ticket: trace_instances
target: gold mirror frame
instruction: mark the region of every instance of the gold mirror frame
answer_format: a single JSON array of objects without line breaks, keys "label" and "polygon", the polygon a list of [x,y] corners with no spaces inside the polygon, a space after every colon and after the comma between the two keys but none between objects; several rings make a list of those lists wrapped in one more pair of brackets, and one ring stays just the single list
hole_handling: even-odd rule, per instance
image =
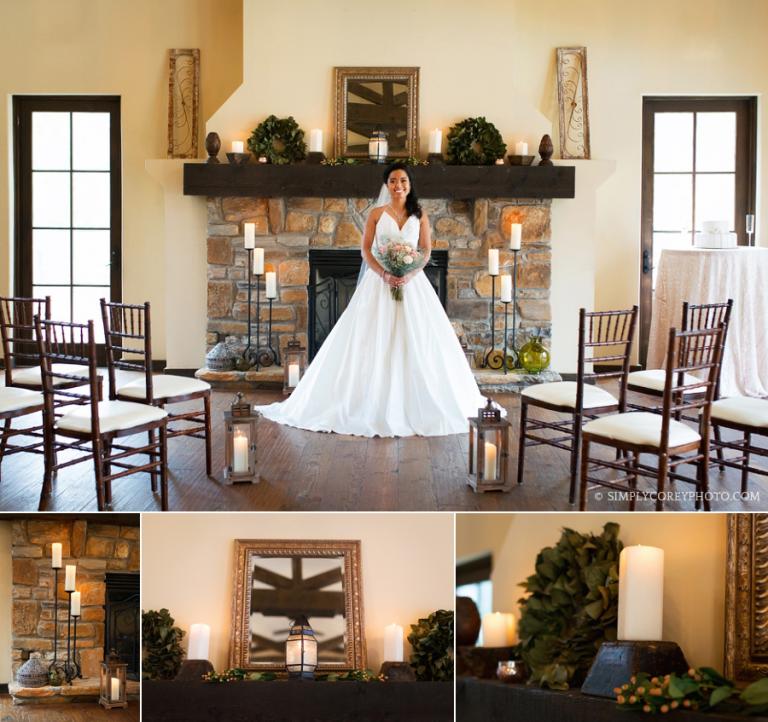
[{"label": "gold mirror frame", "polygon": [[361,569],[361,546],[358,540],[249,540],[237,539],[234,546],[236,555],[229,664],[230,668],[240,668],[257,671],[285,672],[285,664],[253,663],[249,660],[249,624],[252,583],[251,579],[252,557],[279,557],[294,556],[311,557],[343,557],[344,580],[346,659],[343,663],[322,663],[317,666],[316,672],[340,672],[366,668],[366,651],[363,615]]},{"label": "gold mirror frame", "polygon": [[728,519],[725,650],[725,676],[737,682],[749,682],[768,675],[768,513],[753,514],[730,514]]},{"label": "gold mirror frame", "polygon": [[339,157],[368,157],[368,152],[349,152],[347,144],[347,105],[346,101],[348,82],[352,80],[367,82],[388,81],[397,80],[407,84],[409,101],[406,112],[406,150],[389,152],[388,157],[417,157],[419,148],[418,121],[419,67],[335,67],[335,117],[334,156]]}]

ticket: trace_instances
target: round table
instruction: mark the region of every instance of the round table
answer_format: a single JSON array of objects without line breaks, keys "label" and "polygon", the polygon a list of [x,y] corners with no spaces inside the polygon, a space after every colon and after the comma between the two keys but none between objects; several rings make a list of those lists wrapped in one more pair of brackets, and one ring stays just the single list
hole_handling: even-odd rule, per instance
[{"label": "round table", "polygon": [[734,302],[724,355],[721,382],[721,397],[740,395],[759,397],[768,396],[768,248],[740,247],[733,249],[700,249],[662,250],[654,295],[647,364],[647,368],[662,368],[664,365],[669,327],[681,328],[682,301],[693,303],[725,302],[730,297]]}]

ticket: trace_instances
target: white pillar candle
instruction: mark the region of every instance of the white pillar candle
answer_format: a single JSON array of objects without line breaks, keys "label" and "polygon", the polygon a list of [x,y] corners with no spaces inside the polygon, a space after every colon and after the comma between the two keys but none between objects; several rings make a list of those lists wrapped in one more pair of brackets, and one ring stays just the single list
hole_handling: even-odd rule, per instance
[{"label": "white pillar candle", "polygon": [[518,223],[512,223],[510,231],[510,250],[521,250],[522,228],[522,224]]},{"label": "white pillar candle", "polygon": [[244,153],[244,141],[232,141],[231,152],[234,153]]},{"label": "white pillar candle", "polygon": [[518,141],[515,146],[515,154],[517,155],[524,156],[528,154],[528,144],[523,141]]},{"label": "white pillar candle", "polygon": [[51,566],[56,569],[61,569],[62,565],[62,543],[52,543],[51,554],[52,559]]},{"label": "white pillar candle", "polygon": [[650,641],[661,641],[663,622],[663,597],[664,551],[659,548],[638,545],[626,547],[622,550],[620,557],[619,575],[618,624],[617,636],[618,640]]},{"label": "white pillar candle", "polygon": [[251,222],[245,222],[244,225],[244,249],[255,249],[255,223]]},{"label": "white pillar candle", "polygon": [[488,252],[488,271],[490,275],[494,276],[499,274],[499,249],[490,249]]},{"label": "white pillar candle", "polygon": [[507,615],[497,612],[484,614],[482,622],[483,647],[503,647],[508,646],[507,641]]},{"label": "white pillar candle", "polygon": [[384,634],[384,654],[383,661],[388,662],[401,662],[404,660],[403,627],[393,623],[385,627]]},{"label": "white pillar candle", "polygon": [[71,594],[71,616],[79,616],[81,613],[81,592],[76,591]]},{"label": "white pillar candle", "polygon": [[294,389],[298,384],[300,379],[300,373],[299,364],[289,364],[288,371],[288,385]]},{"label": "white pillar candle", "polygon": [[275,299],[277,296],[277,289],[276,274],[274,271],[266,272],[266,299]]},{"label": "white pillar candle", "polygon": [[233,472],[238,473],[243,473],[248,471],[248,437],[241,431],[237,428],[233,440]]},{"label": "white pillar candle", "polygon": [[65,591],[70,591],[74,592],[76,584],[76,565],[67,565],[65,572]]},{"label": "white pillar candle", "polygon": [[497,446],[487,440],[484,445],[484,464],[483,479],[486,481],[491,481],[496,480],[497,476]]},{"label": "white pillar candle", "polygon": [[510,274],[505,274],[501,276],[501,283],[500,300],[504,303],[508,303],[512,301],[512,278]]},{"label": "white pillar candle", "polygon": [[323,153],[323,131],[320,129],[310,129],[310,152]]},{"label": "white pillar candle", "polygon": [[253,260],[253,275],[264,275],[264,261],[265,263],[264,249],[260,247],[254,249]]},{"label": "white pillar candle", "polygon": [[110,694],[110,702],[116,702],[120,700],[120,680],[116,677],[111,677]]},{"label": "white pillar candle", "polygon": [[516,618],[513,613],[506,614],[507,622],[507,644],[511,646],[517,643],[517,622]]},{"label": "white pillar candle", "polygon": [[429,134],[429,153],[439,154],[441,153],[442,139],[442,130],[436,128],[431,130]]},{"label": "white pillar candle", "polygon": [[187,656],[187,660],[209,660],[210,631],[210,626],[206,624],[191,624],[190,631],[189,642]]}]

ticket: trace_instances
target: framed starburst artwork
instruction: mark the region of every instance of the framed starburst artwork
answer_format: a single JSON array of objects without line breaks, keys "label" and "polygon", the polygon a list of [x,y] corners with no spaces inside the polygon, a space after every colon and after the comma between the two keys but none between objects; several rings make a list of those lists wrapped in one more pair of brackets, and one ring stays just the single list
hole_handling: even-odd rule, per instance
[{"label": "framed starburst artwork", "polygon": [[588,112],[587,66],[586,47],[557,47],[557,86],[559,113],[560,156],[564,159],[590,159],[590,142]]},{"label": "framed starburst artwork", "polygon": [[199,77],[200,73],[200,49],[170,49],[169,54],[169,99],[168,122],[168,140],[167,157],[172,158],[196,158],[198,154]]}]

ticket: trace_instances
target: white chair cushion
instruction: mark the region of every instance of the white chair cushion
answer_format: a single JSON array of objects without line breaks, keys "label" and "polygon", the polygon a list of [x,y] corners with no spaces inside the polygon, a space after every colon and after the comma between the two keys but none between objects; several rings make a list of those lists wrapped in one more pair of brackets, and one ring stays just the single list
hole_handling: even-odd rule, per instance
[{"label": "white chair cushion", "polygon": [[[162,374],[153,376],[153,399],[163,399],[186,395],[203,391],[210,390],[210,384],[195,378]],[[146,393],[145,378],[141,377],[120,386],[117,390],[117,395],[140,399],[146,399]]]},{"label": "white chair cushion", "polygon": [[26,389],[14,387],[0,387],[0,413],[5,413],[15,411],[19,411],[24,409],[43,405],[43,397],[42,393]]},{"label": "white chair cushion", "polygon": [[[564,381],[539,384],[530,386],[522,391],[522,396],[550,404],[574,408],[576,404],[577,383],[572,381]],[[584,384],[584,408],[594,408],[617,405],[618,401],[613,395],[598,386],[590,384]]]},{"label": "white chair cushion", "polygon": [[[42,382],[41,367],[25,367],[12,370],[12,378],[14,383],[41,386]],[[63,373],[78,376],[88,380],[89,372],[88,367],[80,365],[59,363],[54,363],[51,368],[54,373]],[[70,383],[70,380],[56,377],[52,377],[53,385],[57,386]]]},{"label": "white chair cushion", "polygon": [[[128,429],[161,420],[167,417],[167,412],[157,407],[132,402],[107,400],[99,402],[98,407],[100,431],[106,433]],[[74,408],[59,419],[56,424],[56,429],[85,433],[89,433],[91,428],[91,405],[83,405]]]},{"label": "white chair cushion", "polygon": [[[602,417],[589,422],[583,426],[584,432],[597,435],[618,441],[634,444],[659,447],[661,441],[662,419],[661,415],[648,412],[631,412]],[[696,442],[700,440],[699,434],[688,426],[679,422],[670,419],[669,446],[674,447]]]},{"label": "white chair cushion", "polygon": [[714,401],[711,413],[712,418],[758,428],[768,428],[768,399],[745,397],[734,397]]},{"label": "white chair cushion", "polygon": [[[628,384],[648,389],[659,393],[663,393],[666,379],[666,372],[662,369],[652,369],[632,372],[628,375]],[[696,384],[701,384],[702,380],[686,372],[683,377],[685,385]],[[704,393],[705,387],[702,386],[698,389],[691,389],[684,392],[686,394]],[[673,381],[674,386],[678,383],[676,377]]]}]

